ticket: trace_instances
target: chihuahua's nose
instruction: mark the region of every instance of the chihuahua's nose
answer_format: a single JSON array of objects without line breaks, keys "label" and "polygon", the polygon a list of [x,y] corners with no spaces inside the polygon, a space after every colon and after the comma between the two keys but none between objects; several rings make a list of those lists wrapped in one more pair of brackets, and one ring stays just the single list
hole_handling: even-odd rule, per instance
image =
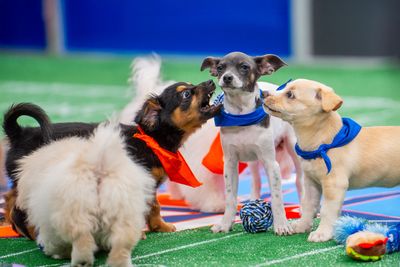
[{"label": "chihuahua's nose", "polygon": [[233,76],[229,74],[227,74],[223,76],[223,79],[224,83],[229,84],[232,82],[233,78]]},{"label": "chihuahua's nose", "polygon": [[262,98],[266,98],[271,95],[269,92],[270,91],[262,91]]},{"label": "chihuahua's nose", "polygon": [[209,79],[211,80],[209,80],[206,82],[206,86],[213,86],[214,84],[213,80]]}]

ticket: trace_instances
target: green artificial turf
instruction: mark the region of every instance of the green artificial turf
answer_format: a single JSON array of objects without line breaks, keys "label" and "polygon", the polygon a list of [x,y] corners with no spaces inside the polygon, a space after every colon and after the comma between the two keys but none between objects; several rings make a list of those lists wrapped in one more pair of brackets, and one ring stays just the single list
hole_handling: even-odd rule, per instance
[{"label": "green artificial turf", "polygon": [[[131,61],[131,57],[85,57],[79,56],[63,57],[49,57],[29,54],[21,55],[0,54],[0,111],[4,111],[13,102],[29,101],[40,104],[45,108],[52,105],[60,105],[59,110],[73,108],[74,112],[68,114],[58,115],[59,111],[54,108],[49,110],[49,115],[56,121],[70,120],[93,121],[103,120],[113,113],[122,109],[132,98],[132,94],[126,94],[129,90],[128,82],[129,68]],[[344,104],[340,110],[341,114],[353,117],[358,120],[364,125],[400,125],[400,67],[388,65],[366,66],[349,66],[335,62],[331,64],[302,66],[298,65],[290,65],[283,68],[271,76],[264,76],[260,80],[281,84],[289,79],[304,78],[317,80],[334,88],[344,99]],[[162,72],[164,78],[195,83],[210,79],[208,71],[200,72],[201,58],[184,59],[174,58],[168,58],[164,60]],[[25,92],[24,87],[33,83],[39,89],[41,84],[61,84],[65,86],[56,91],[46,87],[39,93],[34,94]],[[17,81],[21,84],[15,84],[15,90],[4,91],[3,84],[12,81]],[[88,114],[83,114],[89,105],[95,105],[99,111]],[[100,87],[101,94],[94,93],[96,86]]]},{"label": "green artificial turf", "polygon": [[[344,247],[338,245],[333,241],[321,243],[311,243],[306,241],[308,235],[304,234],[283,237],[275,235],[271,232],[254,234],[244,233],[241,225],[236,225],[230,234],[212,234],[209,228],[203,228],[173,233],[152,233],[147,235],[147,239],[139,242],[132,255],[133,263],[139,266],[225,266],[254,266],[259,265],[286,266],[352,266],[359,264],[345,255]],[[16,263],[28,266],[36,266],[45,265],[60,266],[69,262],[65,260],[54,260],[44,255],[32,241],[21,238],[17,239],[0,240],[0,263]],[[379,262],[379,266],[398,266],[400,259],[400,252],[386,256]],[[107,255],[104,251],[96,254],[96,266],[104,263]],[[18,255],[4,258],[5,255],[33,249],[33,251]],[[363,263],[368,266],[373,263]]]}]

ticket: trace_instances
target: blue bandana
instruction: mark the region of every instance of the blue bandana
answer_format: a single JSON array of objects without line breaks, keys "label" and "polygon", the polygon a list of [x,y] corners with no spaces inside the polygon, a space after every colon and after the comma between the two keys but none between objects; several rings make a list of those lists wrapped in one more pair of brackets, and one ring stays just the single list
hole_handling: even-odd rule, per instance
[{"label": "blue bandana", "polygon": [[289,79],[287,82],[279,86],[276,90],[276,91],[280,91],[284,89],[288,83],[292,81],[292,79]]},{"label": "blue bandana", "polygon": [[400,223],[389,228],[389,230],[386,234],[387,238],[388,236],[387,247],[387,251],[388,253],[392,253],[398,251],[400,251]]},{"label": "blue bandana", "polygon": [[349,143],[357,136],[361,129],[361,126],[350,118],[342,118],[343,125],[339,132],[335,136],[331,144],[323,144],[319,146],[317,150],[311,151],[303,151],[296,142],[295,149],[297,154],[304,159],[308,160],[313,159],[319,158],[323,158],[328,170],[328,174],[330,172],[332,167],[330,159],[327,155],[327,153],[330,149],[339,147],[347,145]]},{"label": "blue bandana", "polygon": [[[268,114],[264,110],[262,106],[258,106],[256,110],[250,113],[242,115],[237,115],[226,113],[223,107],[219,115],[215,116],[214,119],[215,125],[220,127],[239,126],[245,126],[254,125],[260,123]],[[217,104],[222,103],[224,98],[224,93],[218,95],[213,104]],[[262,90],[260,90],[260,98],[262,94]]]}]

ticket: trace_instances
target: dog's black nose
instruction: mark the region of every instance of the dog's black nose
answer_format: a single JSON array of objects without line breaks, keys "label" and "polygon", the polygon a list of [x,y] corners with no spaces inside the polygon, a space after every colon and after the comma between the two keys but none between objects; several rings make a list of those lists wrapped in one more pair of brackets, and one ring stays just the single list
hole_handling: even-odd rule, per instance
[{"label": "dog's black nose", "polygon": [[262,91],[262,98],[266,98],[271,95],[269,92],[270,91]]},{"label": "dog's black nose", "polygon": [[228,74],[227,74],[223,76],[223,79],[224,83],[229,84],[232,82],[233,78],[233,76]]}]

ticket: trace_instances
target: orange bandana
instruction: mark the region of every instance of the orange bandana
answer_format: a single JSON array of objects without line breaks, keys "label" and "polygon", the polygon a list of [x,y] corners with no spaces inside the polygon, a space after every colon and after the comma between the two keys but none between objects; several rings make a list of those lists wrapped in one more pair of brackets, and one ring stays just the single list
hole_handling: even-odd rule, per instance
[{"label": "orange bandana", "polygon": [[[207,153],[203,159],[202,163],[207,169],[216,174],[223,174],[224,170],[223,152],[220,138],[220,134],[218,131],[218,133],[212,144],[208,153]],[[243,170],[247,167],[246,163],[239,162],[238,168],[239,172],[239,174],[243,172]]]},{"label": "orange bandana", "polygon": [[169,177],[171,181],[193,187],[197,187],[203,184],[198,181],[187,164],[180,152],[174,153],[163,148],[158,144],[156,140],[144,133],[144,132],[139,125],[137,130],[141,133],[136,133],[132,136],[141,140],[145,142],[148,147],[154,152],[160,161],[166,173]]}]

